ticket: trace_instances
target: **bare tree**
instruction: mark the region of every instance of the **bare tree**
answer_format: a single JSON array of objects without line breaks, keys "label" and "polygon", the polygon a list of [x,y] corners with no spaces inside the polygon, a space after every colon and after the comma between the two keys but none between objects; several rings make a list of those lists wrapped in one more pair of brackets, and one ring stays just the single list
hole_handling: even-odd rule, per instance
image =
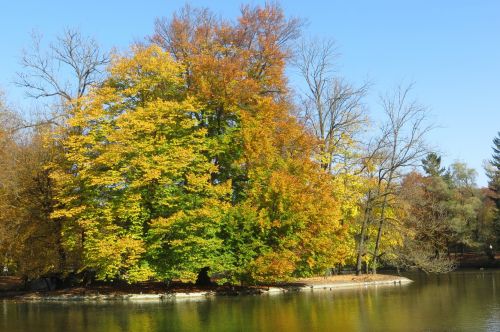
[{"label": "bare tree", "polygon": [[[332,173],[339,172],[359,172],[363,170],[371,172],[365,161],[374,159],[379,153],[381,147],[370,146],[368,155],[362,161],[352,156],[356,145],[360,145],[358,141],[359,135],[366,127],[368,120],[363,102],[369,87],[368,82],[357,88],[335,74],[335,60],[338,55],[333,40],[313,41],[303,41],[299,46],[295,55],[294,64],[307,85],[302,93],[300,102],[302,107],[299,115],[319,142],[319,154],[322,168]],[[364,243],[368,226],[371,222],[371,211],[374,198],[374,193],[370,190],[366,198],[361,231],[358,243],[357,272],[361,272],[361,262],[365,251]],[[361,169],[353,170],[354,166]]]},{"label": "bare tree", "polygon": [[335,59],[337,55],[334,41],[328,40],[320,41],[314,40],[312,41],[303,41],[299,46],[294,62],[306,84],[306,90],[301,95],[302,112],[301,116],[314,135],[319,139],[320,143],[321,164],[324,169],[332,172],[332,167],[335,163],[346,162],[346,152],[352,149],[358,134],[367,125],[368,118],[362,101],[366,94],[369,86],[367,82],[358,88],[348,83],[342,78],[335,75]]},{"label": "bare tree", "polygon": [[32,37],[33,42],[29,50],[24,50],[20,61],[25,71],[19,73],[16,82],[18,86],[25,88],[28,96],[36,99],[51,98],[51,106],[55,106],[59,113],[50,117],[47,122],[56,122],[57,118],[65,113],[60,111],[74,100],[86,94],[91,86],[99,84],[103,78],[104,67],[109,63],[109,54],[102,51],[94,39],[82,36],[79,31],[71,29],[65,29],[61,35],[57,37],[55,42],[49,44],[47,50],[42,45],[42,37],[38,34],[34,33]]},{"label": "bare tree", "polygon": [[373,254],[372,271],[375,275],[379,256],[380,244],[387,211],[391,197],[394,193],[392,187],[394,183],[401,175],[402,171],[410,167],[416,167],[421,159],[430,151],[425,142],[425,136],[432,128],[426,124],[426,109],[414,101],[409,101],[409,93],[412,89],[412,85],[405,87],[399,86],[393,94],[389,94],[381,98],[384,112],[387,118],[387,122],[381,129],[381,137],[378,144],[383,157],[380,161],[377,173],[377,195],[382,198],[380,205],[380,213],[378,219],[378,224],[377,235]]}]

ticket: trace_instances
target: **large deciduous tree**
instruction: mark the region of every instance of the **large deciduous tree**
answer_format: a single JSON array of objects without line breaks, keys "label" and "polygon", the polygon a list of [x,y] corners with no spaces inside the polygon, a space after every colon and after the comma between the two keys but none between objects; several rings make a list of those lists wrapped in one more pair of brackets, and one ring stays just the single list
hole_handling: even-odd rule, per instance
[{"label": "large deciduous tree", "polygon": [[156,262],[155,269],[159,276],[192,279],[198,269],[224,261],[220,254],[221,246],[216,236],[228,193],[226,183],[211,183],[211,174],[216,172],[216,168],[207,155],[210,145],[206,135],[207,131],[193,115],[197,110],[196,101],[187,95],[182,73],[183,67],[158,47],[153,46],[145,49],[136,49],[130,58],[116,58],[110,70],[110,76],[103,85],[84,100],[80,100],[82,108],[68,121],[70,136],[63,142],[71,169],[62,169],[54,175],[59,185],[59,209],[53,213],[53,218],[63,218],[65,222],[65,242],[68,250],[82,250],[84,268],[96,269],[99,278],[112,279],[118,276],[133,281],[150,277],[153,273],[149,265]]},{"label": "large deciduous tree", "polygon": [[[246,211],[247,220],[237,219],[240,224],[231,226],[258,232],[252,236],[255,244],[246,243],[246,247],[261,248],[251,266],[254,275],[263,278],[289,275],[294,272],[319,270],[325,267],[325,260],[343,259],[345,253],[336,252],[335,240],[342,245],[340,234],[347,228],[339,225],[337,196],[339,184],[323,174],[312,160],[316,159],[313,141],[291,114],[291,107],[287,101],[290,97],[284,72],[285,63],[292,53],[288,43],[299,36],[300,20],[285,18],[281,9],[276,4],[268,4],[263,7],[242,7],[241,15],[235,23],[219,20],[207,10],[196,10],[186,7],[171,19],[157,20],[156,33],[151,39],[160,45],[184,65],[188,89],[202,104],[197,117],[203,120],[208,130],[207,135],[215,142],[212,159],[219,170],[213,177],[215,182],[231,178],[233,204]],[[311,235],[301,234],[309,229],[321,230],[331,236],[321,236],[315,241]],[[320,192],[312,187],[316,183],[324,189]],[[232,244],[241,242],[229,236],[229,240]],[[305,202],[314,200],[318,208]],[[318,223],[313,229],[311,223]],[[327,259],[326,249],[331,257]],[[325,223],[322,229],[319,223]]]},{"label": "large deciduous tree", "polygon": [[197,273],[207,267],[232,279],[281,280],[294,275],[310,275],[344,260],[348,251],[345,245],[347,225],[342,225],[339,200],[343,186],[316,162],[315,140],[292,115],[284,69],[289,52],[286,42],[298,34],[299,21],[286,19],[277,5],[267,5],[262,8],[243,7],[241,16],[235,24],[219,20],[207,11],[186,8],[170,20],[159,20],[151,46],[134,48],[130,56],[117,56],[110,67],[108,79],[87,97],[79,98],[62,140],[67,161],[54,176],[58,184],[58,208],[51,217],[63,219],[66,250],[82,254],[83,268],[95,269],[101,279],[125,278],[131,282],[151,277],[195,280]]}]

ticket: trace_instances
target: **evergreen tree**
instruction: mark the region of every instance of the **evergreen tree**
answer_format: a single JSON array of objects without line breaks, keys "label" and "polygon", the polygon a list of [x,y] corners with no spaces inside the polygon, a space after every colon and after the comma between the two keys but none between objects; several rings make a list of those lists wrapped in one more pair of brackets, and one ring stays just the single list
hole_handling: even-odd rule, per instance
[{"label": "evergreen tree", "polygon": [[426,158],[422,159],[422,166],[426,174],[430,176],[443,176],[445,172],[445,168],[441,166],[441,156],[438,156],[436,153],[432,152],[428,154],[427,154]]},{"label": "evergreen tree", "polygon": [[489,188],[492,192],[491,199],[495,202],[496,210],[497,208],[494,224],[495,222],[495,230],[497,242],[497,245],[500,245],[500,180],[500,132],[498,132],[497,135],[493,140],[493,151],[492,158],[489,163],[486,170],[487,175],[490,180],[488,184]]},{"label": "evergreen tree", "polygon": [[497,133],[498,137],[493,138],[493,144],[494,144],[493,148],[492,148],[494,152],[493,154],[493,158],[491,161],[492,165],[498,170],[500,170],[500,132]]}]

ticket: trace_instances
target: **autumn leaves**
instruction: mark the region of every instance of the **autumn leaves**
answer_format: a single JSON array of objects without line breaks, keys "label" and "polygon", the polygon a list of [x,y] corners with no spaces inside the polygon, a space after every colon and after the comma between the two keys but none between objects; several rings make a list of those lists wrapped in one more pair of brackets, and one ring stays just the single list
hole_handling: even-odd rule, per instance
[{"label": "autumn leaves", "polygon": [[182,14],[157,26],[168,38],[158,34],[152,38],[160,44],[134,47],[129,56],[116,56],[112,62],[107,79],[85,97],[73,101],[74,113],[58,137],[66,162],[54,166],[52,177],[59,189],[56,196],[57,206],[51,217],[63,222],[64,249],[81,258],[80,269],[96,270],[99,279],[124,279],[131,282],[152,278],[194,280],[199,270],[206,266],[223,275],[225,280],[283,280],[295,275],[309,275],[323,270],[346,258],[336,257],[334,248],[346,233],[340,224],[341,212],[335,195],[337,183],[314,161],[315,141],[292,115],[287,93],[284,65],[287,54],[284,43],[298,27],[296,21],[287,21],[276,6],[245,10],[237,24],[231,24],[213,19],[208,12],[186,9]]}]

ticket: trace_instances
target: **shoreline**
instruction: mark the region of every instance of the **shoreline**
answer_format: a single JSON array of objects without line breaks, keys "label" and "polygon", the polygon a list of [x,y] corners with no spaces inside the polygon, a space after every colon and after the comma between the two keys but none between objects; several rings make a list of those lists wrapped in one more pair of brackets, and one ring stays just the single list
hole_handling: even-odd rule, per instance
[{"label": "shoreline", "polygon": [[111,291],[106,294],[102,294],[97,291],[91,291],[80,288],[76,294],[72,289],[42,292],[15,292],[11,294],[0,292],[0,300],[9,300],[27,302],[138,302],[171,302],[191,300],[203,300],[223,296],[268,295],[284,294],[294,292],[331,291],[346,289],[375,287],[380,286],[400,286],[409,284],[414,281],[404,277],[378,274],[380,275],[366,275],[359,276],[351,275],[345,275],[326,277],[306,278],[287,283],[261,286],[240,287],[230,286],[215,289],[175,290],[164,292],[147,293],[147,292],[132,293],[115,292]]}]

